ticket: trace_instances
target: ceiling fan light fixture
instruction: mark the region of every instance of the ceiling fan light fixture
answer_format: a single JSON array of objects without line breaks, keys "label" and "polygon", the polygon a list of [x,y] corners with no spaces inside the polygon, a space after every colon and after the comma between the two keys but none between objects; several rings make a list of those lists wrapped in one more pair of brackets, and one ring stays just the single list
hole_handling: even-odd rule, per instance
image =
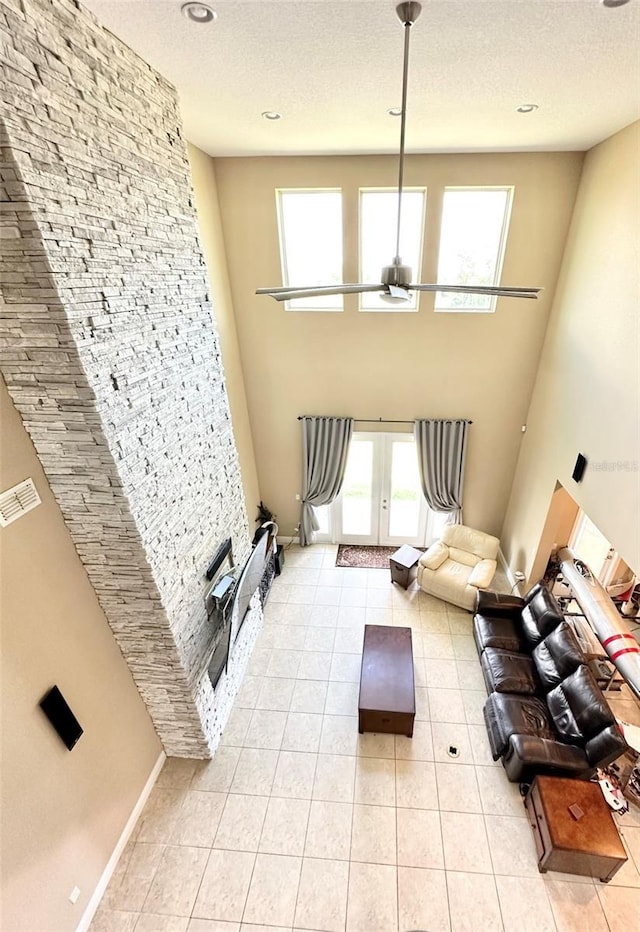
[{"label": "ceiling fan light fixture", "polygon": [[540,107],[536,104],[529,103],[527,104],[523,104],[518,106],[515,110],[519,113],[527,114],[533,112]]},{"label": "ceiling fan light fixture", "polygon": [[193,22],[200,24],[205,24],[213,22],[217,19],[217,13],[205,3],[195,2],[187,2],[182,5],[181,10],[184,16]]},{"label": "ceiling fan light fixture", "polygon": [[394,305],[402,304],[405,303],[411,299],[411,295],[408,286],[397,286],[393,284],[389,284],[386,289],[379,293],[382,300],[387,303]]},{"label": "ceiling fan light fixture", "polygon": [[264,111],[260,114],[263,118],[269,121],[277,121],[282,118],[282,114],[276,111]]},{"label": "ceiling fan light fixture", "polygon": [[394,108],[390,108],[386,111],[389,116],[396,117],[401,116],[402,112],[402,109],[398,107],[392,107]]}]

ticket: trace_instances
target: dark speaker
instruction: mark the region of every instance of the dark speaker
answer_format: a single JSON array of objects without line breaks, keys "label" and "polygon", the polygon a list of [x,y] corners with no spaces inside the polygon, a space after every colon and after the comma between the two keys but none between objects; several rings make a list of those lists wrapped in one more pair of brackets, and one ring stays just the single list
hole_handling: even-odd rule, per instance
[{"label": "dark speaker", "polygon": [[285,558],[284,547],[281,545],[277,545],[275,557],[275,571],[276,575],[280,575],[285,562]]},{"label": "dark speaker", "polygon": [[578,454],[572,475],[573,480],[577,482],[581,481],[587,464],[587,460],[582,454]]},{"label": "dark speaker", "polygon": [[53,686],[40,701],[39,705],[68,749],[72,750],[82,734],[83,730],[57,686]]}]

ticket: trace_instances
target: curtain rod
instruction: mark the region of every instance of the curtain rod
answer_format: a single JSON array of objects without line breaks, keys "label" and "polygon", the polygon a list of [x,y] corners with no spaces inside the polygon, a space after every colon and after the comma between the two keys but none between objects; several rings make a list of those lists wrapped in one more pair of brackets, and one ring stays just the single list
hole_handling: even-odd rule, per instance
[{"label": "curtain rod", "polygon": [[[353,418],[354,423],[377,423],[400,424],[411,424],[420,419],[408,420],[393,420],[380,418],[370,419]],[[297,420],[301,420],[307,417],[318,417],[316,416],[298,416]],[[473,424],[473,421],[468,419],[459,419],[460,420],[464,420],[469,424]],[[448,422],[452,422],[457,419],[443,419]]]}]

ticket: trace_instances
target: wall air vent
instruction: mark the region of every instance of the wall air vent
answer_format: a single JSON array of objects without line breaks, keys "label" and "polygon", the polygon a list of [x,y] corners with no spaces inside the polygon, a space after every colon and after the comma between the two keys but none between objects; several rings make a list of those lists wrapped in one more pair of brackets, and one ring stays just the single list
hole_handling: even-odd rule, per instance
[{"label": "wall air vent", "polygon": [[42,503],[32,479],[29,478],[0,494],[0,527],[5,527]]}]

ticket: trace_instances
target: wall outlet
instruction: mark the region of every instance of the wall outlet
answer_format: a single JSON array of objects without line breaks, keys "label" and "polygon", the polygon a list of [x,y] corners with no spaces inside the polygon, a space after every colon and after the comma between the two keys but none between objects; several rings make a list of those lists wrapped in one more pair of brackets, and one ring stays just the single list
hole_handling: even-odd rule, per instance
[{"label": "wall outlet", "polygon": [[71,903],[75,905],[79,898],[81,892],[79,886],[74,886],[68,898]]},{"label": "wall outlet", "polygon": [[524,582],[525,578],[525,573],[521,571],[515,571],[514,574],[514,579],[519,583]]},{"label": "wall outlet", "polygon": [[295,498],[296,501],[300,501],[300,494],[298,493],[296,493]]}]

